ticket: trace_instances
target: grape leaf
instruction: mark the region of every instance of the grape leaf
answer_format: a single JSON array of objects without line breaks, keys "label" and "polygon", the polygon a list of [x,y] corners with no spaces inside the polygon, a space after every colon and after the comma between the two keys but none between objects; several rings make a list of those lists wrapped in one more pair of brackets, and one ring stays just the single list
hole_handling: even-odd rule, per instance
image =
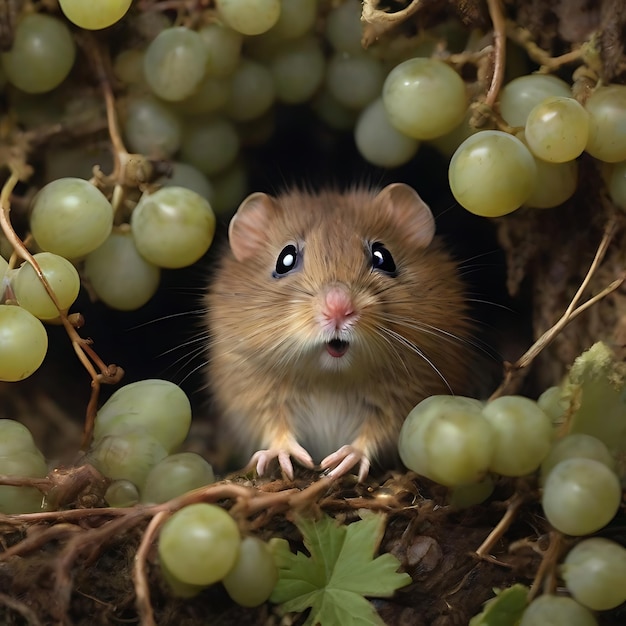
[{"label": "grape leaf", "polygon": [[399,588],[411,583],[411,577],[405,573],[398,573],[399,561],[389,553],[373,558],[384,533],[385,515],[369,514],[359,521],[343,527],[327,516],[317,521],[301,518],[295,522],[302,535],[310,557],[302,553],[293,554],[285,540],[274,540],[273,549],[280,576],[271,598],[272,602],[278,603],[285,612],[302,612],[311,607],[305,626],[322,625],[337,625],[382,626],[383,622],[372,605],[364,596],[389,597]]},{"label": "grape leaf", "polygon": [[520,622],[522,615],[528,604],[528,595],[529,589],[521,584],[516,584],[502,591],[496,591],[496,597],[491,599],[485,603],[483,611],[470,620],[469,626],[514,626]]}]

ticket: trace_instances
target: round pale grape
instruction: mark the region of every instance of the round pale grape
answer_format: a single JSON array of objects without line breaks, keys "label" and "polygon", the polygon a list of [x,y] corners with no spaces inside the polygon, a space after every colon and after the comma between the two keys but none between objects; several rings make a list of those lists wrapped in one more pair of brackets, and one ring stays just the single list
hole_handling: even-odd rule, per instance
[{"label": "round pale grape", "polygon": [[482,415],[483,405],[478,400],[456,396],[444,396],[436,395],[423,400],[410,412],[402,427],[399,437],[399,452],[402,462],[410,469],[446,486],[455,486],[476,482],[482,479],[487,472],[493,453],[494,435],[490,424]]},{"label": "round pale grape", "polygon": [[279,17],[276,23],[266,34],[279,39],[296,39],[301,37],[312,29],[318,16],[318,0],[281,0],[281,8]]},{"label": "round pale grape", "polygon": [[533,600],[524,612],[518,626],[597,626],[597,622],[591,612],[571,598],[545,594]]},{"label": "round pale grape", "polygon": [[552,426],[550,420],[535,401],[519,396],[502,396],[484,405],[483,416],[490,424],[495,435],[494,442],[494,452],[489,467],[491,471],[506,476],[523,476],[536,470],[549,452],[552,438]]},{"label": "round pale grape", "polygon": [[37,243],[43,250],[71,259],[81,257],[93,251],[105,241],[111,232],[113,221],[113,209],[106,197],[93,185],[85,180],[77,178],[61,178],[45,185],[34,198],[30,222],[31,232]]},{"label": "round pale grape", "polygon": [[140,254],[150,262],[161,267],[178,268],[190,265],[202,257],[211,245],[215,231],[215,216],[207,200],[191,190],[181,187],[164,187],[154,193],[143,196],[131,216],[131,227],[135,243]]},{"label": "round pale grape", "polygon": [[622,210],[626,210],[626,161],[623,161],[615,164],[611,169],[611,171],[608,177],[608,191],[613,202]]},{"label": "round pale grape", "polygon": [[626,549],[616,542],[600,537],[593,537],[582,541],[572,548],[567,555],[560,569],[561,576],[574,599],[583,605],[591,609],[600,611],[615,608],[626,601]]},{"label": "round pale grape", "polygon": [[15,28],[13,43],[10,50],[1,54],[0,58],[8,81],[23,91],[29,93],[44,93],[50,91],[62,83],[69,73],[74,63],[76,53],[74,41],[67,25],[58,18],[41,13],[30,13],[23,16]]},{"label": "round pale grape", "polygon": [[561,163],[550,163],[535,157],[536,173],[535,185],[532,192],[524,204],[529,207],[542,209],[558,206],[570,198],[576,190],[578,182],[578,161],[572,161]]},{"label": "round pale grape", "polygon": [[144,50],[131,48],[122,51],[116,56],[113,62],[113,71],[116,78],[128,85],[145,85],[145,79],[143,69],[143,64]]},{"label": "round pale grape", "polygon": [[229,77],[218,77],[206,74],[203,78],[195,92],[183,100],[170,105],[177,114],[184,119],[188,115],[203,115],[217,112],[223,110],[230,97],[232,85]]},{"label": "round pale grape", "polygon": [[195,192],[210,202],[214,195],[213,186],[206,176],[196,168],[186,163],[180,162],[171,162],[172,172],[170,177],[162,177],[157,181],[164,187],[183,187]]},{"label": "round pale grape", "polygon": [[248,174],[246,168],[240,161],[236,161],[232,166],[211,179],[214,193],[211,204],[217,214],[221,216],[228,215],[230,216],[235,209],[246,196],[248,187]]},{"label": "round pale grape", "polygon": [[233,567],[225,576],[222,581],[225,588],[232,600],[245,607],[256,607],[268,600],[278,580],[278,570],[272,552],[267,544],[257,537],[247,536],[241,540],[241,545],[237,559]]},{"label": "round pale grape", "polygon": [[590,116],[589,139],[585,150],[598,160],[613,163],[626,160],[626,85],[614,84],[597,88],[586,101],[585,107]]},{"label": "round pale grape", "polygon": [[202,38],[207,50],[206,73],[210,76],[223,77],[231,75],[235,70],[240,61],[243,38],[241,34],[219,23],[211,23],[201,28],[198,32]]},{"label": "round pale grape", "polygon": [[124,479],[120,479],[111,482],[106,491],[104,497],[110,507],[123,508],[131,507],[139,503],[139,491],[136,485],[131,481]]},{"label": "round pale grape", "polygon": [[214,504],[198,503],[186,506],[173,514],[162,527],[159,539],[158,550],[160,560],[174,577],[185,583],[195,585],[209,585],[222,579],[233,568],[239,553],[241,542],[238,526],[228,512]]},{"label": "round pale grape", "polygon": [[494,489],[494,483],[490,476],[487,477],[479,482],[463,485],[456,486],[451,490],[448,498],[448,502],[451,507],[458,509],[464,509],[484,502],[492,493]]},{"label": "round pale grape", "polygon": [[147,82],[154,94],[166,101],[178,101],[183,100],[195,92],[204,76],[208,53],[207,49],[201,36],[196,32],[185,27],[173,27],[162,30],[146,49],[144,57],[144,74]]},{"label": "round pale grape", "polygon": [[112,25],[120,20],[127,12],[131,4],[132,0],[90,0],[88,3],[83,0],[59,0],[59,4],[63,12],[68,19],[78,26],[85,29],[94,30],[102,29]]},{"label": "round pale grape", "polygon": [[276,24],[280,16],[281,6],[280,0],[216,0],[218,14],[227,25],[234,30],[245,35],[257,35],[267,31]]},{"label": "round pale grape", "polygon": [[389,73],[384,83],[382,97],[392,125],[402,132],[416,139],[432,139],[448,133],[461,123],[466,112],[468,103],[464,82],[455,70],[440,60],[427,58],[413,58],[399,64]]},{"label": "round pale grape", "polygon": [[449,182],[455,198],[462,206],[471,212],[486,217],[498,217],[516,210],[529,198],[534,188],[536,177],[536,167],[534,158],[524,144],[517,138],[501,131],[490,130],[479,132],[471,136],[462,143],[452,157],[449,168]]},{"label": "round pale grape", "polygon": [[538,104],[550,96],[571,97],[571,90],[569,85],[564,81],[552,75],[532,74],[519,77],[514,79],[504,86],[500,93],[500,112],[505,121],[513,127],[523,127],[531,110]]},{"label": "round pale grape", "polygon": [[[329,62],[326,75],[326,87],[338,102],[349,108],[360,110],[379,96],[384,79],[384,73],[381,63],[370,55],[362,52],[357,54],[337,53]],[[402,128],[397,128],[403,132],[406,131]]]},{"label": "round pale grape", "polygon": [[[62,257],[48,252],[34,254],[34,258],[55,294],[59,305],[62,311],[67,311],[77,298],[80,288],[80,280],[77,270],[69,261]],[[59,317],[59,312],[30,263],[24,263],[16,273],[12,280],[12,286],[18,304],[41,320],[50,320]]]},{"label": "round pale grape", "polygon": [[141,494],[141,501],[148,503],[161,503],[172,499],[192,490],[215,482],[215,476],[211,465],[200,455],[189,451],[170,455],[161,461],[150,470]]},{"label": "round pale grape", "polygon": [[570,458],[560,462],[552,468],[545,481],[542,498],[542,504],[546,518],[558,530],[566,534],[577,536],[590,534],[606,526],[616,514],[621,500],[621,486],[617,475],[602,462],[586,458]]},{"label": "round pale grape", "polygon": [[395,129],[390,123],[382,99],[378,98],[361,112],[355,128],[355,141],[360,154],[368,161],[377,166],[390,168],[397,167],[409,161],[416,153],[419,147],[419,142]]},{"label": "round pale grape", "polygon": [[[42,493],[36,487],[0,485],[0,512],[6,514],[32,513],[41,510],[43,498]],[[0,474],[19,477],[42,478],[47,475],[48,469],[42,454],[38,450],[34,449],[29,451],[22,450],[15,454],[0,457]]]},{"label": "round pale grape", "polygon": [[161,573],[163,578],[173,595],[178,598],[188,599],[196,596],[208,585],[195,585],[183,582],[177,578],[170,572],[165,563],[161,560],[160,565]]},{"label": "round pale grape", "polygon": [[558,386],[553,386],[548,388],[541,394],[537,400],[537,402],[540,407],[550,418],[553,424],[559,424],[562,420],[565,409],[561,401],[562,389]]},{"label": "round pale grape", "polygon": [[0,419],[0,457],[15,455],[24,452],[38,451],[35,442],[29,429],[21,423],[11,419]]},{"label": "round pale grape", "polygon": [[362,26],[360,21],[362,9],[362,3],[358,0],[345,0],[345,1],[333,7],[327,17],[325,35],[327,40],[336,51],[354,54],[364,51],[361,43],[362,35]]},{"label": "round pale grape", "polygon": [[160,281],[161,272],[160,268],[148,262],[139,254],[131,233],[127,231],[113,232],[102,245],[88,255],[85,260],[84,273],[94,291],[107,306],[122,311],[136,310],[148,302],[157,291]]},{"label": "round pale grape", "polygon": [[125,139],[130,150],[158,159],[171,157],[180,147],[182,139],[182,122],[174,112],[164,104],[155,98],[148,95],[130,98],[127,104],[123,125]]},{"label": "round pale grape", "polygon": [[250,60],[243,60],[233,74],[231,78],[231,94],[226,106],[226,110],[231,118],[237,121],[247,121],[260,117],[270,109],[275,99],[275,86],[271,71],[263,64]]},{"label": "round pale grape", "polygon": [[181,160],[195,167],[207,176],[212,176],[222,171],[231,165],[239,154],[240,140],[234,125],[228,120],[222,117],[210,117],[206,119],[201,118],[192,121],[185,125],[180,155]]},{"label": "round pale grape", "polygon": [[167,456],[168,452],[158,439],[143,430],[126,431],[122,434],[108,435],[97,440],[87,455],[87,460],[99,471],[107,477],[116,480],[124,479],[133,483],[141,490],[152,467]]},{"label": "round pale grape", "polygon": [[128,384],[114,392],[98,412],[94,430],[94,441],[106,435],[122,434],[128,430],[142,430],[151,436],[156,437],[170,453],[182,443],[188,434],[191,422],[191,406],[188,398],[181,388],[169,381],[158,379],[147,379]]},{"label": "round pale grape", "polygon": [[47,353],[48,343],[47,333],[41,322],[24,308],[11,305],[0,305],[0,381],[9,382],[14,382],[25,379],[38,369]]},{"label": "round pale grape", "polygon": [[529,113],[526,121],[525,130],[526,143],[535,156],[545,161],[553,163],[562,163],[574,160],[583,152],[588,141],[589,135],[589,115],[583,106],[571,97],[552,96],[537,104]]},{"label": "round pale grape", "polygon": [[563,437],[554,443],[549,453],[541,464],[541,478],[544,481],[554,467],[562,461],[574,458],[584,458],[596,460],[604,464],[609,468],[614,471],[616,470],[616,461],[607,447],[602,441],[592,436],[585,433],[571,433]]}]

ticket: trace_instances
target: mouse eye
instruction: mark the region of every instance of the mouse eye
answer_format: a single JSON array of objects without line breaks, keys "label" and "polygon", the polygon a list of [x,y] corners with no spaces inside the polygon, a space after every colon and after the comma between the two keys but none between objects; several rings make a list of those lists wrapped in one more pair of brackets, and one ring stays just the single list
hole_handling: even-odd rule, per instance
[{"label": "mouse eye", "polygon": [[285,246],[278,256],[274,273],[274,277],[279,277],[285,275],[297,266],[298,258],[298,251],[295,245],[291,244]]},{"label": "mouse eye", "polygon": [[396,271],[396,266],[393,257],[387,248],[381,242],[376,242],[371,245],[372,263],[372,269],[379,270],[388,274],[394,274]]}]

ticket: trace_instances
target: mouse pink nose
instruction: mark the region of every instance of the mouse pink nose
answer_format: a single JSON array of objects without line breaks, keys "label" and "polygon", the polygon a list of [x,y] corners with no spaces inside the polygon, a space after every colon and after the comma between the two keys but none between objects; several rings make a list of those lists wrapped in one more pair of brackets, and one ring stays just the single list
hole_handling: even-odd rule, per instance
[{"label": "mouse pink nose", "polygon": [[349,293],[343,287],[335,286],[329,289],[325,296],[322,311],[323,316],[327,322],[330,322],[336,330],[342,330],[350,319],[354,317],[356,313],[352,299]]}]

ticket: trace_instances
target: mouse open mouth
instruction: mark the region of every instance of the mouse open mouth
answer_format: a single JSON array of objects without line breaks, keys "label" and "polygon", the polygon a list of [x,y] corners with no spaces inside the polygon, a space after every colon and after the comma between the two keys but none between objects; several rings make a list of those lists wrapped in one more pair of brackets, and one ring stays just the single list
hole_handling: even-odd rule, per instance
[{"label": "mouse open mouth", "polygon": [[338,339],[334,339],[326,343],[326,350],[330,356],[338,358],[343,356],[348,350],[350,344],[346,341]]}]

